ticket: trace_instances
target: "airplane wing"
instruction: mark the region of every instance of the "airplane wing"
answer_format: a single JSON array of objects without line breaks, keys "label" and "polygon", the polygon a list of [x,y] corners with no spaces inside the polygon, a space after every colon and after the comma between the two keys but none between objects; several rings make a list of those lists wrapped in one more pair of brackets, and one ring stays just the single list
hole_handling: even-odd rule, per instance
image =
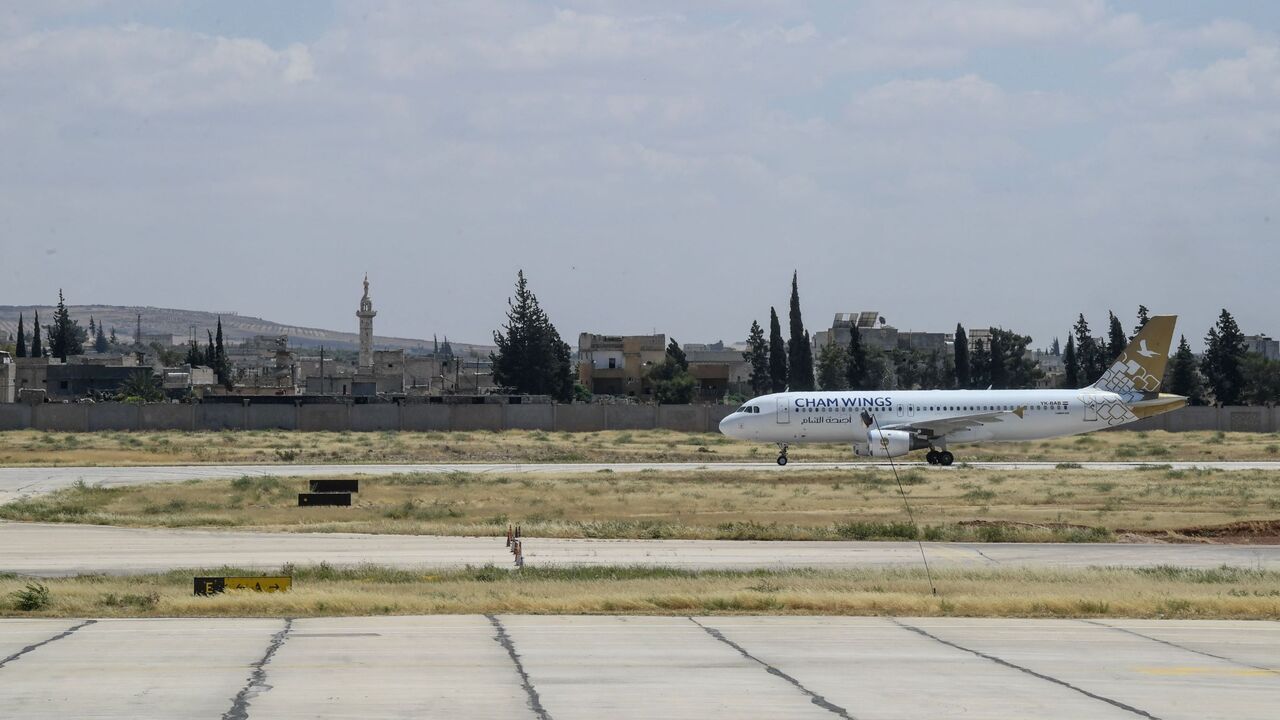
[{"label": "airplane wing", "polygon": [[881,429],[888,430],[893,429],[920,432],[930,437],[940,437],[972,427],[993,423],[1005,422],[1010,416],[1024,417],[1025,406],[1019,406],[1013,410],[1005,411],[995,411],[962,415],[936,419],[882,425]]}]

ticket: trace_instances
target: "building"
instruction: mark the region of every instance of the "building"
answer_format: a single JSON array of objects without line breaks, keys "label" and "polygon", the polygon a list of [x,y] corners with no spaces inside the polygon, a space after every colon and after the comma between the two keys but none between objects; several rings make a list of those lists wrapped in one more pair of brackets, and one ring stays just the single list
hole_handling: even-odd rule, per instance
[{"label": "building", "polygon": [[16,401],[16,391],[15,387],[16,375],[16,365],[8,352],[0,351],[0,403],[12,403]]},{"label": "building", "polygon": [[647,380],[647,371],[650,366],[664,362],[667,341],[665,334],[624,336],[581,333],[578,342],[578,365],[579,381],[594,394],[624,396],[647,399],[652,397],[652,389]]},{"label": "building", "polygon": [[73,363],[63,364],[55,361],[48,364],[45,387],[48,398],[52,400],[73,400],[94,395],[114,395],[126,381],[135,375],[141,373],[148,377],[154,374],[153,368],[144,366],[110,366]]},{"label": "building", "polygon": [[1260,354],[1265,358],[1269,360],[1280,360],[1280,340],[1272,339],[1265,334],[1244,336],[1245,343],[1247,352]]},{"label": "building", "polygon": [[913,350],[925,353],[936,352],[950,354],[953,350],[953,335],[949,333],[902,331],[888,324],[878,311],[863,311],[855,313],[836,313],[831,327],[827,330],[817,332],[814,337],[815,351],[829,344],[847,347],[851,338],[851,328],[856,327],[864,347],[890,351],[897,349]]},{"label": "building", "polygon": [[701,344],[691,343],[681,346],[689,365],[689,373],[698,380],[700,397],[707,400],[717,400],[729,393],[750,394],[749,381],[751,370],[750,364],[743,356],[743,350],[725,345],[722,341],[710,344]]}]

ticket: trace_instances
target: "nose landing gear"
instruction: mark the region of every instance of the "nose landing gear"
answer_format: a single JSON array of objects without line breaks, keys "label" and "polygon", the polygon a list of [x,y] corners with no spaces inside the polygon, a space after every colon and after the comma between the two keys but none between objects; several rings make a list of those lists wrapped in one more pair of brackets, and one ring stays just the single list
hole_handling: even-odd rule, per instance
[{"label": "nose landing gear", "polygon": [[780,452],[776,462],[780,466],[785,466],[788,461],[787,454],[787,450],[788,446],[785,444],[779,444]]}]

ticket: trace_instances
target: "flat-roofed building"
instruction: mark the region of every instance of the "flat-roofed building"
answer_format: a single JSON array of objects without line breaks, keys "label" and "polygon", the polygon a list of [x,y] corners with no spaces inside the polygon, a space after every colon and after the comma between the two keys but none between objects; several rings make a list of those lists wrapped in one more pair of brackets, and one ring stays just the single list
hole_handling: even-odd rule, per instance
[{"label": "flat-roofed building", "polygon": [[1243,336],[1247,352],[1256,353],[1261,355],[1268,360],[1280,360],[1280,340],[1273,339],[1264,334]]},{"label": "flat-roofed building", "polygon": [[607,395],[620,395],[645,399],[653,395],[646,376],[649,367],[664,361],[667,341],[665,334],[624,336],[583,333],[579,335],[578,350],[578,370],[580,382],[594,394]]}]

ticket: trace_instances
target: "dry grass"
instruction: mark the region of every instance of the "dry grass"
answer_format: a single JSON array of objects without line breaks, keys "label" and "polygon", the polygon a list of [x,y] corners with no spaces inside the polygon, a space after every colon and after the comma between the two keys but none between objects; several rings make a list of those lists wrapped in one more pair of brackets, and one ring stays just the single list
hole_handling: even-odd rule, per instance
[{"label": "dry grass", "polygon": [[[427,473],[363,479],[352,508],[296,507],[296,494],[307,489],[306,479],[261,477],[108,488],[78,486],[0,506],[0,517],[11,520],[167,527],[250,527],[277,531],[471,535],[502,535],[509,523],[520,523],[527,535],[546,537],[734,539],[913,539],[918,530],[908,523],[893,475],[886,470],[810,471],[798,468],[784,472],[693,471],[509,476],[461,473]],[[1013,471],[965,467],[908,469],[900,474],[924,539],[996,541],[1102,541],[1115,539],[1117,531],[1163,531],[1243,521],[1280,519],[1280,471],[1173,470],[1166,467],[1117,471],[1084,470],[1065,465],[1060,469]]]},{"label": "dry grass", "polygon": [[[766,444],[734,440],[721,435],[652,430],[581,433],[526,431],[332,433],[279,431],[54,433],[35,431],[0,432],[0,466],[29,466],[156,465],[200,463],[266,463],[553,462],[700,462],[772,460],[776,451]],[[1280,438],[1277,434],[1192,432],[1183,433],[1115,431],[1043,441],[953,447],[959,461],[1014,460],[1084,461],[1089,460],[1280,460]],[[797,460],[855,461],[846,445],[806,445],[793,448],[792,457]]]},{"label": "dry grass", "polygon": [[842,571],[690,571],[645,567],[527,568],[519,571],[490,567],[438,572],[396,570],[378,567],[339,569],[323,566],[285,570],[295,577],[293,592],[269,595],[245,591],[210,597],[192,596],[192,576],[261,574],[241,569],[189,570],[134,577],[87,576],[41,580],[49,589],[49,606],[37,611],[19,611],[14,596],[32,579],[0,576],[0,617],[66,617],[315,616],[467,613],[589,614],[610,613],[669,615],[702,614],[788,614],[1039,617],[1159,617],[1215,619],[1280,619],[1280,572],[1231,568],[1192,570],[1176,568],[1059,570],[945,570],[934,574],[940,595],[932,597],[921,569],[889,568]]}]

